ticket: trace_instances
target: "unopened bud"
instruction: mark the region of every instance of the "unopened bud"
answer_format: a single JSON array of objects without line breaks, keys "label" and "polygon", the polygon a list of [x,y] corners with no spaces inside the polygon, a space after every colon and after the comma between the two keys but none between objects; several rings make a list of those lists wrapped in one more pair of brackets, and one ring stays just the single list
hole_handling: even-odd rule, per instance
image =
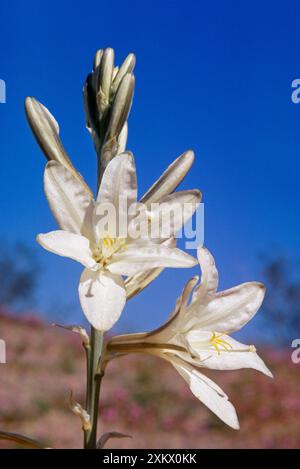
[{"label": "unopened bud", "polygon": [[97,103],[100,115],[101,117],[109,105],[110,91],[114,66],[114,52],[112,48],[107,48],[104,52],[101,61],[99,73],[99,80],[97,94]]},{"label": "unopened bud", "polygon": [[85,190],[91,192],[81,176],[71,162],[63,146],[59,136],[59,125],[48,109],[33,97],[27,97],[25,101],[25,109],[28,121],[32,131],[40,147],[48,161],[54,160],[60,163],[69,170],[76,179],[83,185]]},{"label": "unopened bud", "polygon": [[120,68],[118,72],[114,77],[113,82],[111,86],[111,95],[115,95],[116,92],[122,80],[127,73],[131,74],[134,68],[136,61],[135,55],[131,53],[126,58]]},{"label": "unopened bud", "polygon": [[140,201],[148,205],[155,202],[159,202],[162,198],[168,195],[174,191],[184,178],[191,167],[194,161],[194,155],[193,151],[189,150],[184,153],[175,160],[166,170],[161,176],[153,185],[143,196]]},{"label": "unopened bud", "polygon": [[[119,71],[119,67],[117,66],[115,67],[114,68],[113,73],[112,80],[114,80]],[[111,89],[112,91],[112,86]]]},{"label": "unopened bud", "polygon": [[128,125],[126,121],[122,129],[118,138],[118,149],[117,154],[121,154],[121,153],[125,152],[126,148],[128,133]]},{"label": "unopened bud", "polygon": [[126,74],[121,83],[116,94],[112,107],[112,112],[107,134],[108,139],[118,137],[128,117],[132,102],[133,95],[134,89],[134,76],[131,74]]},{"label": "unopened bud", "polygon": [[103,56],[103,51],[102,49],[98,49],[96,53],[94,59],[93,68],[94,72],[99,66],[101,62],[101,60]]}]

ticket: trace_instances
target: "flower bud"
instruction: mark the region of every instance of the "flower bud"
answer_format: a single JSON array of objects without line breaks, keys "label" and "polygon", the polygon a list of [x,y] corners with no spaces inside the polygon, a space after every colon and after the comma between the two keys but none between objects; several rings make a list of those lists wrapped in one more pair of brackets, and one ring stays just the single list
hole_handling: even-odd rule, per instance
[{"label": "flower bud", "polygon": [[175,160],[167,169],[161,176],[143,196],[140,202],[150,205],[153,203],[158,202],[164,197],[168,195],[174,191],[184,178],[191,167],[194,161],[194,155],[193,151],[189,150],[184,153]]},{"label": "flower bud", "polygon": [[115,78],[119,71],[119,67],[117,66],[115,67],[114,67],[112,79],[114,81]]},{"label": "flower bud", "polygon": [[93,91],[95,95],[99,90],[99,84],[100,68],[101,62],[103,55],[103,51],[104,50],[100,49],[96,52],[94,59],[93,67],[92,82]]},{"label": "flower bud", "polygon": [[128,125],[126,121],[125,123],[118,138],[118,149],[117,154],[119,154],[125,152],[126,148],[128,133]]},{"label": "flower bud", "polygon": [[77,171],[71,162],[63,146],[59,136],[59,125],[48,109],[33,97],[27,97],[25,101],[25,109],[28,121],[32,131],[37,141],[47,160],[53,160],[57,161],[67,168],[84,186],[84,188],[90,190],[79,173]]},{"label": "flower bud", "polygon": [[95,99],[95,94],[93,88],[93,84],[95,76],[94,74],[89,74],[84,85],[83,90],[83,97],[85,116],[86,122],[86,126],[94,142],[95,148],[98,153],[100,146],[99,131],[98,112]]},{"label": "flower bud", "polygon": [[111,86],[111,95],[113,95],[114,96],[121,82],[125,75],[129,73],[131,74],[132,73],[135,66],[136,60],[134,53],[130,53],[126,58],[120,68],[118,72],[114,77],[113,82]]},{"label": "flower bud", "polygon": [[108,48],[104,51],[99,68],[99,83],[97,83],[97,95],[96,95],[98,109],[100,114],[100,118],[101,118],[109,105],[110,95],[110,89],[112,81],[112,76],[114,68],[114,52],[112,48]]},{"label": "flower bud", "polygon": [[107,133],[107,139],[118,138],[119,135],[128,117],[132,102],[133,95],[134,89],[134,76],[131,74],[126,74],[123,79],[117,91],[112,107],[111,117]]},{"label": "flower bud", "polygon": [[98,49],[96,53],[94,59],[93,66],[93,70],[96,71],[96,70],[99,66],[101,62],[101,60],[103,56],[103,49]]}]

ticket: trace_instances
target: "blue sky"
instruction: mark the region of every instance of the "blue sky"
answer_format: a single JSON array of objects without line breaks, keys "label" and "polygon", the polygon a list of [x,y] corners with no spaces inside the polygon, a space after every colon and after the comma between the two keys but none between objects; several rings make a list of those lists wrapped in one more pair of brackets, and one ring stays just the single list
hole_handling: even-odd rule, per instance
[{"label": "blue sky", "polygon": [[[257,257],[260,252],[285,253],[293,258],[298,256],[300,231],[299,210],[300,105],[291,102],[291,81],[300,77],[300,63],[298,50],[300,6],[298,2],[261,2],[255,0],[248,4],[236,1],[118,1],[111,2],[93,1],[3,1],[0,6],[1,28],[0,32],[1,46],[0,78],[7,82],[7,104],[0,104],[0,189],[1,237],[10,241],[23,240],[34,250],[43,268],[39,283],[38,308],[51,319],[64,313],[64,321],[82,321],[77,294],[77,283],[81,268],[73,262],[59,258],[44,251],[34,242],[36,234],[56,227],[43,193],[42,176],[45,161],[31,134],[24,115],[23,102],[27,95],[33,95],[49,108],[60,124],[62,139],[69,154],[90,185],[94,188],[96,165],[92,143],[84,125],[81,89],[96,49],[109,46],[114,47],[118,63],[131,51],[137,55],[135,99],[130,119],[129,149],[135,154],[141,194],[179,154],[192,147],[198,159],[181,188],[200,188],[205,202],[205,243],[215,255],[220,272],[222,289],[247,280],[261,280]],[[123,330],[145,329],[159,324],[171,310],[184,283],[196,271],[168,270],[139,297],[129,302],[119,325]]]}]

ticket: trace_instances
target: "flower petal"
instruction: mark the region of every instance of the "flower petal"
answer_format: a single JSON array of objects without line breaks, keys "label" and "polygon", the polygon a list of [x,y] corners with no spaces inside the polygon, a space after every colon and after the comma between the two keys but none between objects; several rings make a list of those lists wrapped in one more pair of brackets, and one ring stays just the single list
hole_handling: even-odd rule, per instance
[{"label": "flower petal", "polygon": [[169,360],[170,362],[188,384],[192,393],[217,416],[228,425],[234,429],[239,429],[239,424],[235,409],[222,389],[211,380],[198,371],[194,369],[189,365],[183,362],[182,360],[173,357]]},{"label": "flower petal", "polygon": [[[136,173],[133,155],[127,152],[114,157],[107,166],[104,172],[97,198],[96,204],[94,222],[96,226],[103,214],[101,212],[101,204],[109,205],[110,203],[114,207],[118,218],[120,220],[124,219],[122,215],[127,215],[128,208],[133,204],[136,203],[137,197],[137,188]],[[116,232],[113,236],[118,236]],[[100,237],[101,233],[98,234]]]},{"label": "flower petal", "polygon": [[93,232],[92,227],[92,217],[94,202],[91,193],[75,178],[71,172],[66,169],[63,165],[55,161],[49,161],[46,167],[44,175],[44,185],[47,198],[52,212],[58,223],[63,230],[82,235],[91,238]]},{"label": "flower petal", "polygon": [[200,191],[196,190],[188,190],[184,191],[178,191],[161,199],[159,205],[158,203],[151,205],[151,223],[141,225],[141,236],[147,236],[156,239],[167,239],[171,237],[175,237],[178,232],[192,216],[200,203],[201,197]]},{"label": "flower petal", "polygon": [[149,189],[143,196],[140,202],[147,204],[149,207],[151,203],[158,202],[164,197],[172,193],[181,182],[191,167],[194,161],[194,155],[193,151],[187,151],[177,158],[167,169],[160,177]]},{"label": "flower petal", "polygon": [[150,338],[150,341],[157,343],[166,343],[172,340],[178,333],[181,328],[182,320],[184,319],[185,311],[191,292],[195,285],[198,279],[197,275],[188,281],[185,286],[180,296],[176,302],[175,308],[170,315],[167,321],[163,325],[147,334],[147,339]]},{"label": "flower petal", "polygon": [[126,293],[123,280],[121,276],[115,275],[108,272],[95,272],[85,269],[81,275],[79,287],[79,296],[81,305],[85,315],[95,329],[103,331],[109,330],[118,321],[126,302]]},{"label": "flower petal", "polygon": [[198,260],[199,262],[202,274],[201,277],[201,281],[197,288],[195,288],[192,298],[192,303],[196,301],[200,304],[204,304],[208,301],[213,297],[217,289],[218,285],[218,273],[213,256],[211,254],[207,249],[203,247],[199,247],[197,251]]},{"label": "flower petal", "polygon": [[197,327],[207,330],[219,332],[225,332],[229,334],[240,329],[253,318],[261,305],[265,294],[265,289],[264,285],[258,282],[248,282],[216,294],[216,295],[205,307],[197,302],[192,305],[188,314],[192,313],[197,316]]},{"label": "flower petal", "polygon": [[79,235],[60,230],[61,231],[54,231],[44,234],[39,234],[37,237],[37,241],[43,248],[60,256],[71,258],[89,268],[95,268],[97,265],[92,256],[92,253],[90,249],[88,239]]},{"label": "flower petal", "polygon": [[[128,277],[125,281],[126,290],[127,294],[127,300],[139,293],[149,285],[152,281],[156,279],[163,270],[163,268],[159,267],[152,269],[146,270],[137,273],[133,276]],[[176,241],[174,238],[170,238],[170,239],[163,242],[163,245],[174,248],[176,247]]]},{"label": "flower petal", "polygon": [[191,256],[177,248],[170,248],[166,246],[153,244],[138,244],[128,246],[126,250],[114,255],[111,262],[108,266],[108,268],[111,272],[120,274],[121,275],[135,275],[137,272],[158,267],[192,267],[196,264],[196,260]]},{"label": "flower petal", "polygon": [[261,372],[270,377],[274,376],[256,352],[254,346],[249,346],[239,342],[231,337],[224,334],[219,336],[224,345],[218,345],[218,351],[215,347],[207,351],[203,350],[203,343],[209,339],[212,333],[200,330],[194,330],[187,333],[186,338],[192,351],[193,349],[201,358],[191,360],[195,365],[211,369],[222,370],[233,370],[245,368],[251,368]]},{"label": "flower petal", "polygon": [[130,299],[139,293],[145,288],[153,281],[159,276],[163,269],[162,267],[159,267],[151,269],[142,271],[136,273],[125,280],[125,283],[127,295],[127,299]]}]

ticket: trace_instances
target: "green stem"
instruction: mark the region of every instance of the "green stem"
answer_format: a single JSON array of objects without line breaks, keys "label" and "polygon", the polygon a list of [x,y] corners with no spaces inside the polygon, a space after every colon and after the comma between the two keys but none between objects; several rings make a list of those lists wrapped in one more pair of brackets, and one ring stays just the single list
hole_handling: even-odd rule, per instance
[{"label": "green stem", "polygon": [[87,354],[87,381],[86,404],[86,408],[91,420],[91,428],[84,433],[84,449],[95,449],[97,441],[97,428],[99,408],[99,401],[100,387],[103,374],[99,370],[98,365],[101,359],[103,343],[103,333],[91,327],[90,346],[90,353]]},{"label": "green stem", "polygon": [[[84,431],[84,449],[96,449],[97,441],[97,429],[99,410],[99,402],[101,382],[104,374],[101,365],[101,361],[103,350],[103,337],[104,333],[95,329],[92,325],[91,327],[90,342],[89,349],[86,354],[87,360],[87,373],[86,396],[86,410],[90,416],[91,428],[88,430]],[[98,166],[97,173],[97,193],[98,193],[104,170],[101,163],[101,156],[103,148],[103,141],[100,140],[100,144],[97,153]],[[103,134],[105,135],[106,131],[105,127]]]}]

